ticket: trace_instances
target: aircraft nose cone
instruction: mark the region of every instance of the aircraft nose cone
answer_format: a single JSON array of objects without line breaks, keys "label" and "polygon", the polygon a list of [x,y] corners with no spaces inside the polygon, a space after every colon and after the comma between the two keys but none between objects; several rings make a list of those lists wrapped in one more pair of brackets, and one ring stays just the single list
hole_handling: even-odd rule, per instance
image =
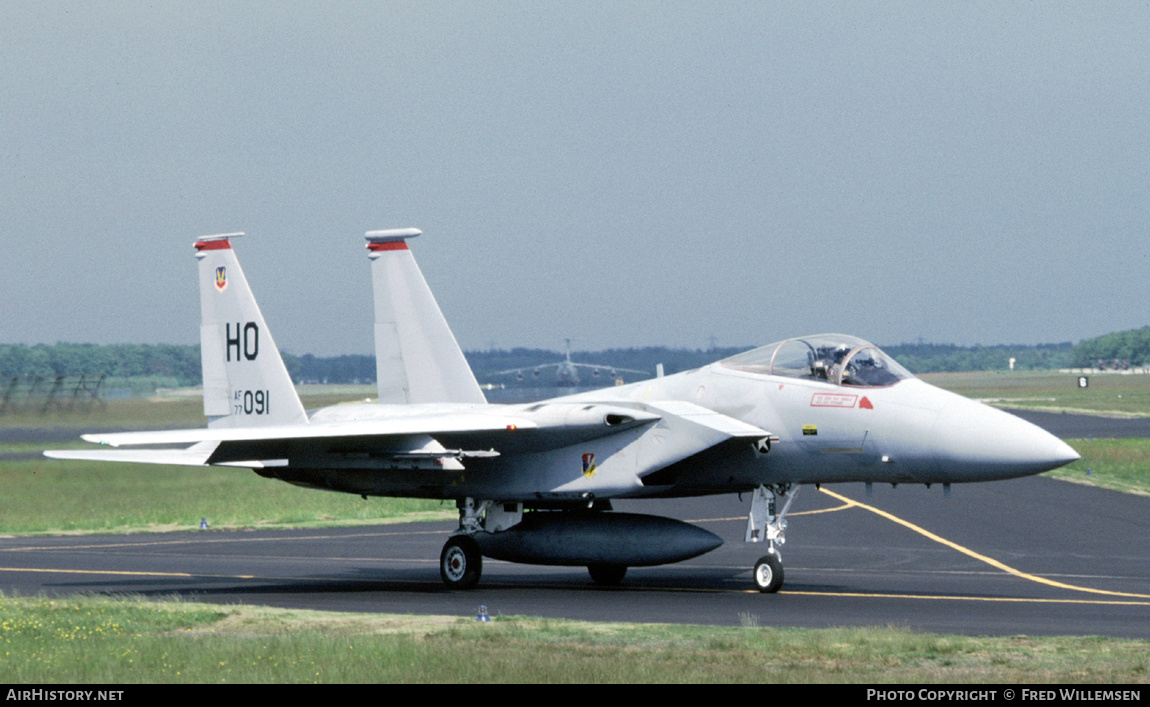
[{"label": "aircraft nose cone", "polygon": [[1035,425],[1003,411],[966,399],[956,399],[943,408],[935,423],[935,431],[939,462],[944,468],[971,481],[1008,478],[1036,474],[1063,466],[1079,459],[1079,454],[1063,441]]}]

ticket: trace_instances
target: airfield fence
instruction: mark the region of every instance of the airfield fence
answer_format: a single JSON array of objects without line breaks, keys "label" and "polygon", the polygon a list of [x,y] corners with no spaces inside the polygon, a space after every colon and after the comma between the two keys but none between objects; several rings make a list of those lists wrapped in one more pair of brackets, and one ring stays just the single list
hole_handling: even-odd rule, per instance
[{"label": "airfield fence", "polygon": [[108,406],[99,394],[107,374],[91,375],[74,375],[32,376],[12,376],[0,379],[3,387],[0,393],[0,415],[33,412],[44,414],[51,412],[87,412],[96,407],[104,409]]}]

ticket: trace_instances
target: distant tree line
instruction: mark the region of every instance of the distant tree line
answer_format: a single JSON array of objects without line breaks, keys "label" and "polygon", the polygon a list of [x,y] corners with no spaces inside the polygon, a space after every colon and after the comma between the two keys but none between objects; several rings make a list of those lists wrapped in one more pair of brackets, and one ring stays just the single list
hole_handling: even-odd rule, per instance
[{"label": "distant tree line", "polygon": [[329,357],[319,357],[309,354],[298,357],[288,354],[283,354],[285,364],[293,380],[298,383],[374,383],[376,379],[376,360],[374,355],[344,355]]},{"label": "distant tree line", "polygon": [[117,378],[162,377],[179,381],[181,385],[200,383],[201,377],[199,346],[122,344],[108,345],[58,343],[53,345],[0,344],[0,376],[104,375]]},{"label": "distant tree line", "polygon": [[1099,337],[1084,340],[1075,346],[1071,366],[1076,367],[1095,367],[1118,368],[1133,366],[1145,366],[1150,363],[1150,325],[1141,328],[1107,334]]},{"label": "distant tree line", "polygon": [[1009,370],[1011,357],[1015,359],[1014,370],[1048,370],[1071,367],[1074,345],[1067,342],[1056,344],[1023,345],[959,346],[951,344],[900,344],[881,348],[914,374],[924,373]]},{"label": "distant tree line", "polygon": [[[961,346],[950,344],[902,344],[881,347],[914,373],[1008,370],[1011,357],[1015,359],[1015,370],[1046,370],[1071,367],[1094,367],[1101,361],[1121,361],[1133,366],[1150,365],[1150,326],[1118,332],[1072,344]],[[118,379],[154,379],[158,385],[192,386],[201,384],[200,346],[132,344],[106,345],[59,343],[52,345],[0,344],[0,377],[71,375],[103,375]],[[612,349],[596,352],[572,352],[572,361],[639,370],[654,376],[659,362],[667,375],[696,368],[753,347],[748,346],[705,350],[658,347]],[[375,383],[375,356],[369,355],[316,356],[309,354],[298,356],[284,353],[283,358],[293,380],[298,383]],[[542,349],[514,348],[509,350],[465,351],[466,357],[480,383],[496,382],[511,385],[541,385],[539,380],[516,381],[513,376],[495,377],[496,372],[563,362],[564,353]],[[636,374],[628,374],[628,381],[640,377]]]}]

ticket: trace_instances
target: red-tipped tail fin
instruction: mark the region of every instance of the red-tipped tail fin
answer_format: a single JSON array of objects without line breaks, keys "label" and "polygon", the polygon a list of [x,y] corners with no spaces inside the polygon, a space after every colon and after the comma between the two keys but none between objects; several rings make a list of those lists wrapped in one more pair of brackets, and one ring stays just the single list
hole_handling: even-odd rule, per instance
[{"label": "red-tipped tail fin", "polygon": [[195,242],[199,271],[202,321],[201,326],[201,351],[204,388],[204,409],[211,427],[245,427],[307,423],[307,417],[281,357],[231,246],[231,241],[242,232],[202,237]]}]

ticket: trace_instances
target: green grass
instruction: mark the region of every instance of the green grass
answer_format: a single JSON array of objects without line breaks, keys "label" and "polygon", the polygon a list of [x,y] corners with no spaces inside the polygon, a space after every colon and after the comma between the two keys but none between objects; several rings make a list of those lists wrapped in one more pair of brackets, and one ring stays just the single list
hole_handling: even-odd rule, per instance
[{"label": "green grass", "polygon": [[201,468],[40,459],[27,461],[0,461],[0,534],[21,534],[84,532],[125,532],[194,529],[204,517],[213,528],[304,526],[456,518],[454,503],[413,499],[384,499],[303,489],[278,481],[261,478],[247,469],[215,467]]},{"label": "green grass", "polygon": [[966,373],[929,374],[921,376],[923,380],[939,387],[970,397],[985,400],[999,406],[1070,411],[1123,416],[1150,416],[1150,375],[1097,374],[1089,376],[1089,387],[1078,388],[1078,374],[1053,372],[981,372]]},{"label": "green grass", "polygon": [[1068,440],[1069,444],[1082,456],[1081,460],[1062,468],[1046,473],[1049,477],[1131,493],[1150,495],[1150,439],[1140,438],[1123,439]]},{"label": "green grass", "polygon": [[156,428],[203,427],[205,423],[201,398],[182,397],[162,397],[119,399],[108,401],[104,407],[96,406],[87,411],[50,411],[43,413],[33,410],[9,411],[0,416],[0,428],[18,428],[28,431],[40,429],[59,429],[76,430],[77,435],[87,430],[121,428],[125,429]]},{"label": "green grass", "polygon": [[[198,389],[180,389],[168,391],[159,391],[157,395],[145,398],[125,398],[106,401],[104,405],[94,405],[85,411],[50,410],[42,414],[36,408],[10,411],[0,415],[0,428],[19,428],[27,430],[60,428],[77,430],[77,434],[93,429],[196,428],[205,426],[201,393]],[[362,402],[366,399],[374,399],[376,394],[375,386],[342,386],[310,385],[297,387],[305,410],[348,402]]]},{"label": "green grass", "polygon": [[0,597],[0,682],[30,684],[95,683],[449,683],[909,683],[1144,683],[1150,680],[1150,641],[1096,638],[973,637],[915,633],[899,628],[843,628],[819,630],[758,627],[756,617],[744,616],[740,627],[613,624],[503,617],[485,625],[468,618],[341,614],[249,607],[225,607],[186,603],[76,597],[65,599]]}]

